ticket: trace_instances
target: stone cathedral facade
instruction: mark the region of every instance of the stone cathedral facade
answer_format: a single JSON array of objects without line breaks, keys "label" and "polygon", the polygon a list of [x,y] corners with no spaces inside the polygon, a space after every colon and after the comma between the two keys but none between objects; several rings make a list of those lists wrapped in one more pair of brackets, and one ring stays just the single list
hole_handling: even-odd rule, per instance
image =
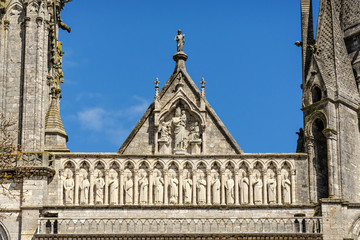
[{"label": "stone cathedral facade", "polygon": [[99,239],[103,240],[128,239],[322,239],[342,240],[360,239],[360,138],[359,125],[360,103],[360,0],[321,0],[316,35],[314,39],[312,0],[301,0],[302,40],[295,44],[302,48],[303,70],[302,88],[303,92],[302,108],[304,115],[304,131],[300,131],[297,153],[267,154],[244,153],[206,99],[204,81],[200,90],[186,71],[185,63],[188,57],[184,51],[184,37],[180,30],[176,36],[177,50],[173,57],[176,69],[160,91],[157,80],[154,100],[117,153],[72,153],[66,146],[68,139],[59,112],[62,77],[62,44],[58,38],[59,29],[71,31],[60,17],[61,11],[69,0],[0,0],[0,110],[7,116],[15,116],[19,132],[17,139],[25,152],[18,165],[34,169],[33,174],[18,181],[5,182],[0,191],[0,240]]}]

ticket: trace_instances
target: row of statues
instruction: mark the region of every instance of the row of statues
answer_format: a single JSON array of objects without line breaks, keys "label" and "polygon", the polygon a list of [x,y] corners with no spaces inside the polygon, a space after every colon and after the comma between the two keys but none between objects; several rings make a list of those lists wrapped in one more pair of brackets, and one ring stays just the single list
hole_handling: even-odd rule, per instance
[{"label": "row of statues", "polygon": [[[236,183],[231,172],[225,173],[222,180],[218,171],[211,172],[207,177],[204,172],[200,172],[194,179],[190,171],[186,172],[182,180],[178,179],[178,174],[174,171],[170,171],[167,175],[168,178],[166,182],[161,171],[156,169],[153,174],[151,180],[144,169],[140,169],[138,178],[135,180],[133,172],[130,170],[124,171],[124,179],[120,183],[117,170],[111,169],[109,172],[107,181],[105,181],[102,170],[96,169],[94,175],[94,182],[92,187],[89,179],[87,169],[81,168],[79,172],[77,195],[80,204],[118,204],[122,203],[127,205],[138,204],[200,204],[212,204],[216,205],[221,204],[275,204],[279,203],[288,204],[292,204],[292,184],[288,176],[288,172],[282,174],[280,182],[272,171],[267,177],[265,186],[264,179],[258,171],[249,179],[246,172],[242,171]],[[64,199],[64,204],[74,204],[76,195],[75,190],[75,183],[72,170],[66,168],[63,181]],[[104,197],[108,194],[108,200]],[[277,187],[279,183],[282,187]]]}]

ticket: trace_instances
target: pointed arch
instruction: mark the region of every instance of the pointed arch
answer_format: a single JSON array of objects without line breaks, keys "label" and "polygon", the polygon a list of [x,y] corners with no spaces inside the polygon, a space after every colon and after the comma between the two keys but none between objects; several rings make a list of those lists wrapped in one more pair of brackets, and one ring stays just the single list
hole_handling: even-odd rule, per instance
[{"label": "pointed arch", "polygon": [[32,16],[36,15],[37,16],[39,11],[39,7],[40,7],[37,1],[33,0],[34,1],[30,1],[27,6],[27,13],[30,15],[34,15]]},{"label": "pointed arch", "polygon": [[315,111],[311,114],[305,118],[306,125],[305,128],[305,136],[308,137],[313,138],[313,125],[316,120],[321,120],[324,125],[324,129],[328,128],[328,120],[327,116],[324,111],[320,110],[316,110],[318,111]]},{"label": "pointed arch", "polygon": [[183,104],[184,108],[188,110],[191,114],[195,115],[198,120],[200,121],[201,125],[205,125],[205,120],[198,107],[192,101],[192,100],[187,97],[185,92],[181,89],[170,99],[170,101],[163,108],[159,114],[159,119],[163,119],[164,118],[174,110],[179,104],[179,103],[183,102]]},{"label": "pointed arch", "polygon": [[6,13],[6,19],[12,19],[10,18],[18,17],[19,23],[20,21],[24,16],[24,8],[23,4],[20,1],[16,0],[18,1],[14,1],[9,5],[8,6]]},{"label": "pointed arch", "polygon": [[310,170],[314,174],[310,174],[310,178],[311,195],[312,201],[317,201],[322,198],[326,198],[329,197],[329,170],[327,142],[327,138],[324,134],[324,130],[328,128],[328,120],[326,114],[322,111],[316,111],[310,115],[306,118],[305,135],[307,138],[310,164],[309,165]]},{"label": "pointed arch", "polygon": [[10,236],[8,231],[4,224],[1,221],[0,224],[0,240],[10,240],[10,237],[8,236]]}]

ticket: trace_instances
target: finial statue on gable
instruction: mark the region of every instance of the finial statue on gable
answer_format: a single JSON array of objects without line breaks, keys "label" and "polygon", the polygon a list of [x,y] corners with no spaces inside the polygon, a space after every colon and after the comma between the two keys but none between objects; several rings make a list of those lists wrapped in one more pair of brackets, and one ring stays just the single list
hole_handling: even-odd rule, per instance
[{"label": "finial statue on gable", "polygon": [[183,50],[184,45],[185,41],[185,34],[181,35],[183,34],[181,34],[182,32],[179,28],[178,33],[175,37],[175,39],[177,42],[177,52],[182,52]]}]

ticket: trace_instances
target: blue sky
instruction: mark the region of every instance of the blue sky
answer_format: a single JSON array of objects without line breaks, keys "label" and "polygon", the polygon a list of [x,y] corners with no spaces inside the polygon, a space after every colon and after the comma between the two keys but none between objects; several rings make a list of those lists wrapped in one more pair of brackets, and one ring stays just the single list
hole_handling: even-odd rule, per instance
[{"label": "blue sky", "polygon": [[[198,86],[201,78],[205,77],[207,99],[238,143],[245,152],[292,152],[296,150],[297,131],[304,124],[301,109],[301,49],[294,45],[295,41],[301,40],[300,15],[300,0],[256,1],[232,0],[225,1],[185,0],[181,1],[155,0],[121,1],[75,0],[67,4],[61,18],[73,29],[71,34],[61,31],[60,38],[63,42],[63,66],[65,81],[62,87],[61,115],[69,138],[68,147],[73,152],[116,152],[152,101],[154,96],[154,81],[157,76],[163,86],[174,70],[174,62],[172,56],[176,50],[176,43],[174,39],[178,29],[182,29],[186,36],[184,51],[190,57],[186,63],[187,71]],[[314,3],[318,9],[318,0]]]}]

